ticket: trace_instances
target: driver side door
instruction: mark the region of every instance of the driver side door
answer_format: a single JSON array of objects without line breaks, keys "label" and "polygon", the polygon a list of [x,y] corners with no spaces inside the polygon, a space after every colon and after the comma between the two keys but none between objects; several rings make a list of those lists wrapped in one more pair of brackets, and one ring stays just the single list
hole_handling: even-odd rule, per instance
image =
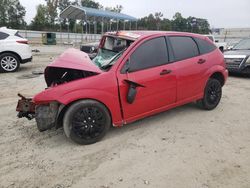
[{"label": "driver side door", "polygon": [[[123,114],[123,118],[126,122],[130,122],[147,116],[161,111],[168,106],[176,102],[176,86],[175,65],[169,63],[168,50],[165,37],[160,37],[156,38],[150,39],[142,43],[138,46],[127,60],[128,66],[128,70],[122,73],[118,71],[117,79],[118,77],[118,81],[120,96],[120,100],[122,108]],[[128,96],[131,85],[134,83],[136,92],[135,97],[133,101],[128,102]]]}]

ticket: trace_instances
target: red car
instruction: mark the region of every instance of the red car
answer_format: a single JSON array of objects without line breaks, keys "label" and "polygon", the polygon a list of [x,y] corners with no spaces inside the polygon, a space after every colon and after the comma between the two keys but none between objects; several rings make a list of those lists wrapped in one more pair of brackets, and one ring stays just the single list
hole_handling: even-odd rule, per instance
[{"label": "red car", "polygon": [[35,96],[33,99],[26,99],[24,96],[18,103],[17,109],[19,117],[35,118],[39,131],[44,131],[53,127],[57,128],[63,126],[65,135],[80,144],[91,144],[101,140],[111,125],[118,127],[178,106],[195,101],[202,107],[207,110],[212,110],[219,104],[222,93],[222,88],[228,76],[228,72],[225,67],[223,55],[220,51],[207,37],[195,34],[176,32],[128,31],[106,33],[101,40],[97,56],[91,61],[87,54],[75,49],[70,49],[65,52],[45,69],[45,78],[48,88]]}]

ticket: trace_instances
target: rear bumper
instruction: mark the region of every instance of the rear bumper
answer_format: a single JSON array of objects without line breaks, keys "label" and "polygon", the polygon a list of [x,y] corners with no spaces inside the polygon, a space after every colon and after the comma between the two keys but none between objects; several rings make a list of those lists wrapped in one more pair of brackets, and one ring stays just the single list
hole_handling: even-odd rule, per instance
[{"label": "rear bumper", "polygon": [[21,63],[24,64],[32,61],[33,57],[29,57],[31,58],[23,59]]}]

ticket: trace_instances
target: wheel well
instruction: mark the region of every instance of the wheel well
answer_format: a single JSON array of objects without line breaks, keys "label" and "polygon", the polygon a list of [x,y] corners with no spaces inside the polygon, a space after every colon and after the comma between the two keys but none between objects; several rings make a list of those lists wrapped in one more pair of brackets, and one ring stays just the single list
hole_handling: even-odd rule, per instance
[{"label": "wheel well", "polygon": [[3,51],[5,52],[1,52],[0,55],[7,53],[10,53],[16,55],[18,58],[20,63],[22,63],[22,59],[21,59],[20,55],[15,52],[11,51]]},{"label": "wheel well", "polygon": [[70,106],[79,101],[84,100],[92,100],[100,103],[105,106],[109,113],[110,114],[111,122],[113,122],[112,119],[112,115],[109,108],[103,103],[100,101],[95,99],[87,98],[85,99],[80,99],[72,102],[62,107],[61,111],[60,109],[58,116],[57,114],[56,127],[57,128],[59,128],[63,126],[63,118],[65,113],[68,109]]},{"label": "wheel well", "polygon": [[210,78],[212,78],[218,80],[221,84],[223,86],[225,82],[225,80],[223,74],[219,72],[216,72],[212,74]]}]

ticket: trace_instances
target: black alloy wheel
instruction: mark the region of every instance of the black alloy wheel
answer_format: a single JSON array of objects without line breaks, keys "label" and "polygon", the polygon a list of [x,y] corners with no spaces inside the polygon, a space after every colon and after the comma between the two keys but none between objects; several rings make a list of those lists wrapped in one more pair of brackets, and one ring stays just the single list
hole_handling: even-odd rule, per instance
[{"label": "black alloy wheel", "polygon": [[207,110],[211,110],[215,108],[216,108],[219,103],[221,99],[222,93],[222,88],[221,83],[216,79],[211,79],[213,78],[209,79],[206,85],[205,92],[204,90],[204,95],[203,99],[199,100],[198,102],[199,106]]},{"label": "black alloy wheel", "polygon": [[70,138],[77,143],[82,144],[90,144],[94,143],[98,141],[105,135],[111,124],[111,119],[109,113],[109,112],[106,107],[102,104],[95,101],[89,100],[85,100],[87,101],[80,101],[76,103],[71,106],[70,107],[66,113],[64,119],[64,129],[66,136]]}]

